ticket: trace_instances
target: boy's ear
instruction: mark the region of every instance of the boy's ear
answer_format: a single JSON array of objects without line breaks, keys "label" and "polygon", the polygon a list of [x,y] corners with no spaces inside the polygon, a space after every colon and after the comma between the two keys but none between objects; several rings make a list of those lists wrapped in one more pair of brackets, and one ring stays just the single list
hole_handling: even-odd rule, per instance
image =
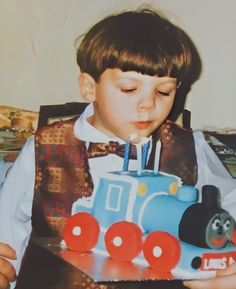
[{"label": "boy's ear", "polygon": [[96,99],[96,82],[93,77],[92,77],[87,73],[82,73],[79,75],[78,82],[79,88],[81,96],[87,101],[90,102],[94,102]]}]

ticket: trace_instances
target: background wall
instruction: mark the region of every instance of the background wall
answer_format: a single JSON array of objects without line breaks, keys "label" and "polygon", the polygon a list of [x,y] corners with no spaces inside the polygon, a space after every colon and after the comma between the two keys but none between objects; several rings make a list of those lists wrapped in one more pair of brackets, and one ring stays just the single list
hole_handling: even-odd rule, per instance
[{"label": "background wall", "polygon": [[[0,52],[0,104],[15,106],[38,111],[41,104],[54,104],[82,100],[79,96],[76,82],[79,71],[76,65],[74,43],[75,38],[84,32],[92,25],[105,16],[115,11],[127,8],[135,8],[145,1],[141,0],[20,0],[0,0]],[[186,30],[191,36],[199,50],[203,63],[203,72],[201,78],[194,86],[188,97],[187,108],[192,111],[192,124],[194,128],[201,128],[205,126],[228,127],[236,127],[236,83],[235,79],[236,71],[236,19],[235,15],[236,5],[236,0],[200,0],[196,1],[186,0],[153,0],[145,3],[161,9],[174,22]]]}]

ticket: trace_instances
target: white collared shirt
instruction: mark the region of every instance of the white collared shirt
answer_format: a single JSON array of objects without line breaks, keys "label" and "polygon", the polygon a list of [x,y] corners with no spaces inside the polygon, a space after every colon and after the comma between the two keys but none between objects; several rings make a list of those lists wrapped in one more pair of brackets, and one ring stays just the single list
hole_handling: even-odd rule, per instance
[{"label": "white collared shirt", "polygon": [[[0,196],[0,218],[1,222],[0,229],[0,242],[6,242],[15,249],[17,254],[17,260],[13,262],[18,273],[20,267],[21,261],[31,233],[31,216],[34,188],[35,170],[34,137],[31,137],[26,143],[19,156],[10,170],[6,179],[1,189]],[[194,134],[198,166],[198,181],[196,187],[200,189],[202,185],[209,184],[215,185],[220,188],[222,199],[222,206],[230,212],[236,220],[236,180],[232,179],[217,157],[206,142],[201,132],[197,130]],[[87,119],[93,112],[92,107],[90,104],[85,111],[75,123],[74,132],[76,137],[87,142],[102,142],[117,141],[122,144],[124,141],[118,138],[110,138],[99,131],[89,124]],[[97,181],[100,175],[105,172],[112,171],[122,170],[123,164],[123,158],[113,154],[100,158],[93,158],[89,160],[90,171],[96,188]],[[129,165],[129,170],[136,170],[136,160],[130,160]]]}]

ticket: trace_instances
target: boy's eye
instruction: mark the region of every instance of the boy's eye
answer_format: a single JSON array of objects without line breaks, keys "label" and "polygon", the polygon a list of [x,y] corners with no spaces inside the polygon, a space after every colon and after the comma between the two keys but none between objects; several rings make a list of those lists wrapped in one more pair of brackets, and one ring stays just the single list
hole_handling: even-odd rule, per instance
[{"label": "boy's eye", "polygon": [[122,87],[121,92],[126,93],[131,93],[137,90],[135,89],[137,88],[123,88]]},{"label": "boy's eye", "polygon": [[158,94],[165,96],[169,96],[170,95],[170,91],[158,91]]}]

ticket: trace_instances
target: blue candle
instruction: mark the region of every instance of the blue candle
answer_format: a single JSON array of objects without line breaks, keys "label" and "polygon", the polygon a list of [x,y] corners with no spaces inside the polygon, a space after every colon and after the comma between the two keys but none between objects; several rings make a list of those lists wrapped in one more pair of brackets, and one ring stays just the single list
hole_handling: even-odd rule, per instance
[{"label": "blue candle", "polygon": [[131,143],[127,141],[125,145],[124,152],[124,156],[123,167],[123,171],[128,171],[129,159],[130,144]]},{"label": "blue candle", "polygon": [[148,152],[150,144],[150,141],[146,142],[145,142],[142,147],[142,168],[143,170],[146,164]]}]

